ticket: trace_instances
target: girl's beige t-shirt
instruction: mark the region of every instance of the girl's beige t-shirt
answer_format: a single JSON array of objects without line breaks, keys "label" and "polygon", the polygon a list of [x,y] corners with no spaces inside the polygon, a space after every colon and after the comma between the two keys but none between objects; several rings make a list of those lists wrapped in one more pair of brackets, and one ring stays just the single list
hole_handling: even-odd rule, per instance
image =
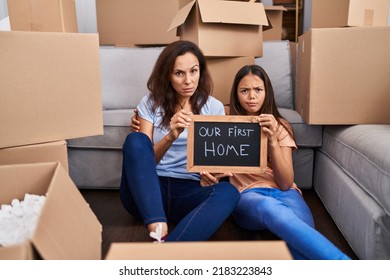
[{"label": "girl's beige t-shirt", "polygon": [[[260,187],[279,188],[275,181],[273,171],[271,167],[271,164],[268,159],[268,166],[265,173],[253,174],[248,174],[244,173],[242,174],[238,174],[234,173],[232,177],[230,177],[230,182],[241,192],[247,189],[252,188]],[[290,147],[293,149],[298,149],[294,140],[284,127],[280,124],[278,132],[278,139],[280,147]],[[295,183],[290,187],[299,190]]]}]

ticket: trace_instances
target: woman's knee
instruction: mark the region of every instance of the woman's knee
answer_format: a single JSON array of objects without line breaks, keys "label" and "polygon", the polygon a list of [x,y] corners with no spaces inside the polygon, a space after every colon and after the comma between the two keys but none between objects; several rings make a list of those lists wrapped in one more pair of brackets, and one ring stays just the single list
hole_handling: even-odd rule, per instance
[{"label": "woman's knee", "polygon": [[215,190],[225,201],[226,199],[226,203],[231,203],[232,205],[236,205],[238,202],[240,198],[240,194],[236,187],[230,183],[228,182],[221,182],[216,185],[215,186]]},{"label": "woman's knee", "polygon": [[145,148],[150,146],[151,145],[149,137],[146,134],[138,132],[134,132],[129,134],[128,134],[125,140],[123,145],[123,149],[126,153],[126,151],[131,151],[132,153],[143,152],[145,151]]}]

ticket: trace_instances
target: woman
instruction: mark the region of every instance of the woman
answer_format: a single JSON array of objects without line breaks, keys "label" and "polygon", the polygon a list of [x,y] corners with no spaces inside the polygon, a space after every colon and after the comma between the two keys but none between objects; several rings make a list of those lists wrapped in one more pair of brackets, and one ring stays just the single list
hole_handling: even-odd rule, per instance
[{"label": "woman", "polygon": [[[268,229],[280,238],[285,240],[292,254],[295,259],[350,259],[314,228],[314,221],[309,208],[305,202],[298,187],[294,183],[294,177],[292,151],[297,148],[294,138],[292,127],[279,113],[275,102],[273,90],[269,77],[261,67],[256,65],[249,65],[240,69],[236,75],[231,89],[230,108],[230,115],[247,115],[258,116],[257,120],[268,138],[268,166],[266,172],[261,174],[234,174],[230,178],[230,182],[234,184],[240,192],[240,200],[233,214],[234,221],[240,226],[249,230],[261,230]],[[205,171],[202,175],[202,183],[205,185],[217,183],[218,179]]]},{"label": "woman", "polygon": [[[150,234],[157,242],[166,241],[196,241],[207,240],[233,211],[239,199],[239,194],[236,188],[229,182],[223,182],[204,187],[200,186],[200,175],[195,173],[187,173],[186,167],[187,161],[187,130],[193,114],[224,115],[224,108],[221,102],[210,96],[212,89],[212,81],[208,71],[204,55],[196,45],[187,41],[177,41],[165,47],[158,59],[147,84],[150,93],[142,99],[137,108],[140,131],[129,134],[123,146],[123,168],[120,189],[121,200],[124,206],[131,214],[142,219]],[[176,224],[175,229],[168,233],[168,220]]]}]

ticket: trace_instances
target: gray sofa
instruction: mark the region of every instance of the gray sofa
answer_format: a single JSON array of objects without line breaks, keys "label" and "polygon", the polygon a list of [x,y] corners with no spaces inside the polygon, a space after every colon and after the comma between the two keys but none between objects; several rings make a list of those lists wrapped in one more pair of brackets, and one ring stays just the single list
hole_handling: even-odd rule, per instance
[{"label": "gray sofa", "polygon": [[[129,48],[101,47],[101,71],[103,103],[104,135],[68,140],[69,169],[71,177],[79,188],[118,188],[120,180],[122,157],[121,147],[127,134],[131,132],[129,124],[134,109],[142,98],[147,92],[146,83],[162,47]],[[320,147],[322,143],[322,126],[310,126],[304,123],[300,115],[294,110],[293,93],[293,84],[290,48],[289,41],[264,42],[264,54],[262,58],[257,58],[256,63],[264,67],[273,82],[277,104],[284,117],[292,124],[299,149],[294,153],[295,181],[302,188],[312,188],[315,147]]]},{"label": "gray sofa", "polygon": [[315,158],[314,186],[323,203],[340,230],[356,254],[361,259],[390,259],[390,133],[390,125],[357,125],[353,126],[325,126],[323,136],[323,146],[316,151]]},{"label": "gray sofa", "polygon": [[[294,81],[291,60],[290,43],[285,41],[264,42],[264,54],[262,58],[257,58],[256,63],[264,67],[268,73],[274,86],[276,99],[279,109],[293,127],[299,149],[293,155],[296,184],[303,189],[314,188],[338,227],[356,254],[361,259],[390,259],[390,126],[363,125],[349,126],[314,126],[305,124],[300,115],[294,109]],[[78,188],[109,189],[117,189],[120,181],[122,158],[121,148],[126,135],[131,132],[129,124],[133,112],[143,95],[147,93],[146,82],[154,64],[162,48],[125,48],[101,47],[101,69],[103,104],[104,135],[68,140],[69,172]]]}]

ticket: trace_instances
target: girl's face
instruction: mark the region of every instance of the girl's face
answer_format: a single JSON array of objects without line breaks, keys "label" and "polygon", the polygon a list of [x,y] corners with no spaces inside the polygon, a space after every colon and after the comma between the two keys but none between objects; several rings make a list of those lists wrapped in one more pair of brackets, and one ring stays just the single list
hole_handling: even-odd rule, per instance
[{"label": "girl's face", "polygon": [[179,98],[188,98],[192,96],[197,89],[200,77],[200,68],[198,58],[193,54],[189,52],[177,57],[171,75],[171,83],[175,91],[182,97]]},{"label": "girl's face", "polygon": [[240,104],[247,113],[247,115],[257,115],[264,101],[266,93],[265,90],[264,81],[256,75],[250,73],[242,78],[238,85],[237,92],[238,100]]}]

